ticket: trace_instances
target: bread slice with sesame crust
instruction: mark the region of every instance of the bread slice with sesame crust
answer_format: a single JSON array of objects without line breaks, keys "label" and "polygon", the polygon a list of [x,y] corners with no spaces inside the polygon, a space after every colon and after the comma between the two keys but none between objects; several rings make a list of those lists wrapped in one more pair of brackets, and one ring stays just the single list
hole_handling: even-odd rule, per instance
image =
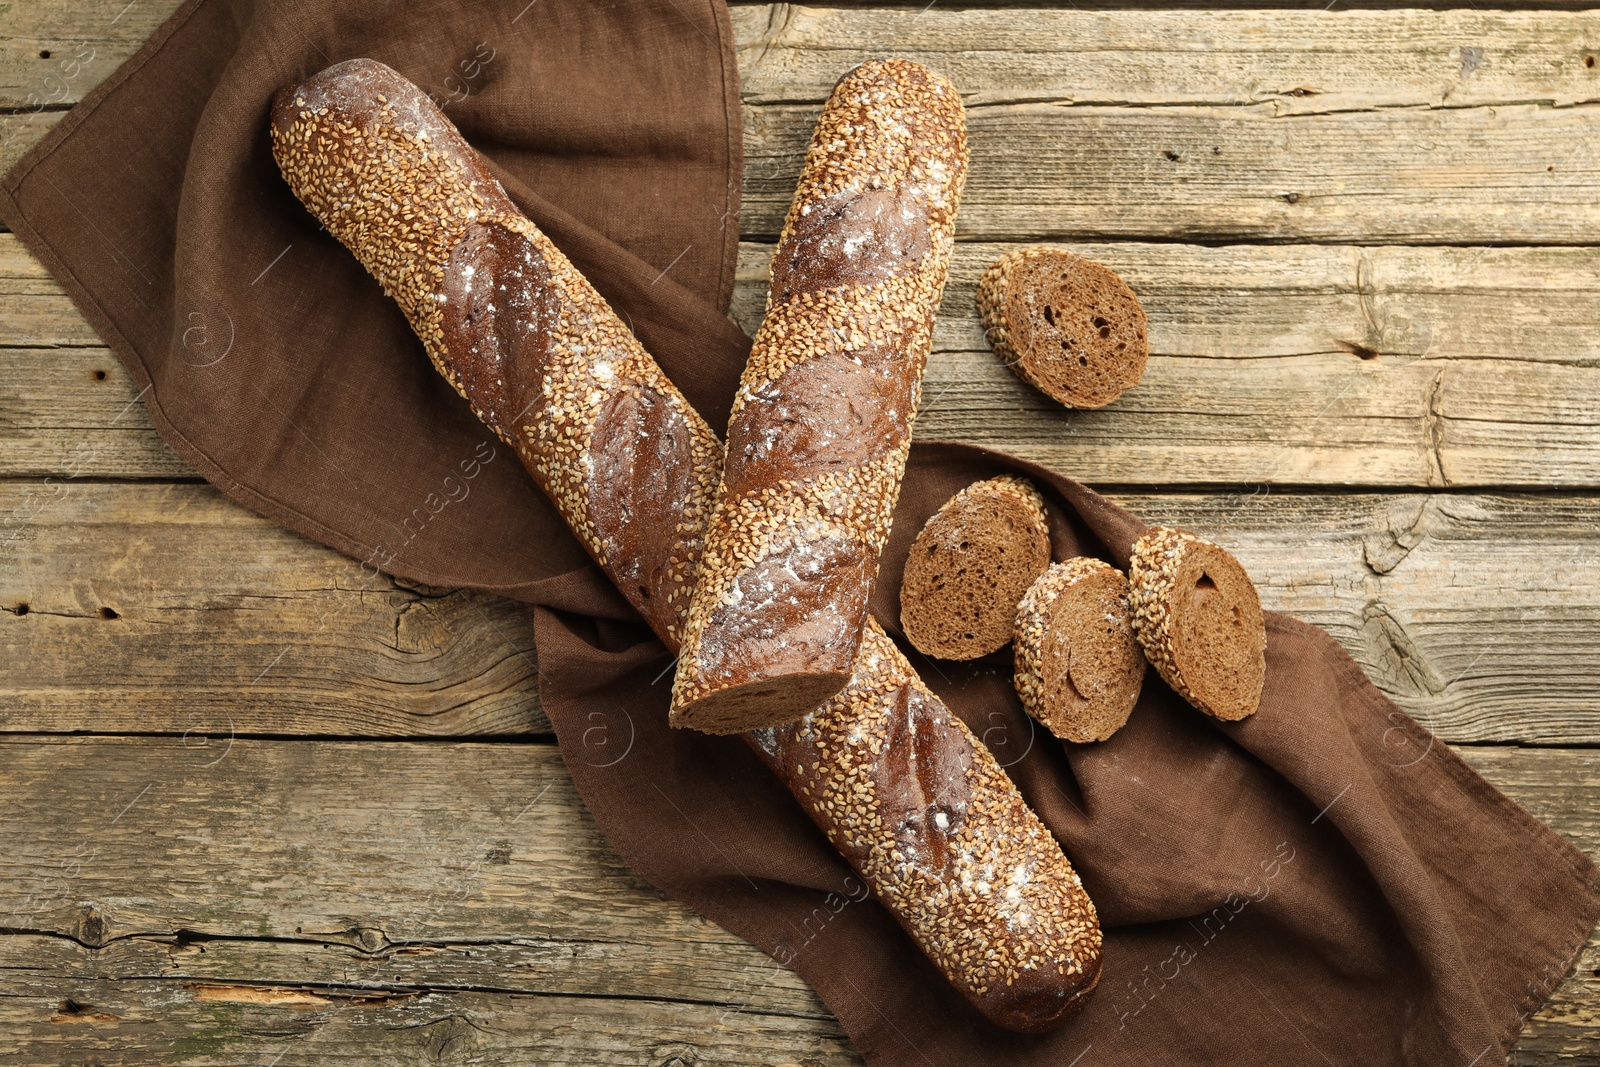
[{"label": "bread slice with sesame crust", "polygon": [[1008,252],[981,275],[976,298],[985,333],[993,350],[1020,377],[1067,407],[1088,409],[1104,407],[1141,380],[1148,358],[1147,321],[1137,297],[1115,272],[1102,265],[1061,249],[1028,248]]},{"label": "bread slice with sesame crust", "polygon": [[1147,664],[1132,628],[1128,577],[1106,562],[1088,557],[1076,557],[1050,567],[1025,593],[1016,616],[1014,685],[1026,710],[1060,739],[1076,742],[1102,741],[1113,735],[1127,720],[1139,696]]},{"label": "bread slice with sesame crust", "polygon": [[974,483],[956,494],[931,516],[913,543],[903,574],[900,595],[902,631],[915,648],[928,655],[953,660],[971,660],[1003,648],[1010,641],[1018,604],[1028,588],[1050,562],[1049,529],[1041,496],[1028,479],[1007,475]]},{"label": "bread slice with sesame crust", "polygon": [[1265,679],[1265,622],[1257,591],[1242,565],[1224,549],[1185,530],[1159,526],[1151,528],[1133,547],[1129,572],[1135,631],[1149,661],[1170,686],[1195,707],[1221,720],[1243,719],[1257,710]]}]

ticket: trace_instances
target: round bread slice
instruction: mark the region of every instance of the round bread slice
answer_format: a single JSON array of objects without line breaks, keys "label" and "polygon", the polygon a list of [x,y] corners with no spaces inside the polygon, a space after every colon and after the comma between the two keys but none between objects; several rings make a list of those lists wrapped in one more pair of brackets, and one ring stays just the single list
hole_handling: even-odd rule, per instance
[{"label": "round bread slice", "polygon": [[1135,294],[1115,272],[1100,264],[1059,249],[1027,248],[1008,252],[988,268],[980,279],[976,298],[986,336],[995,353],[1023,379],[1067,407],[1091,409],[1106,406],[1141,379],[1148,359],[1147,318]]},{"label": "round bread slice", "polygon": [[910,643],[927,655],[954,660],[969,660],[997,651],[1011,640],[1018,601],[1050,562],[1049,530],[1041,495],[1025,478],[1007,475],[974,483],[951,498],[928,520],[914,542],[903,573],[900,599],[902,628]]},{"label": "round bread slice", "polygon": [[1121,571],[1096,558],[1076,557],[1050,567],[1027,591],[1018,609],[1015,624],[1015,686],[1026,710],[1060,739],[1079,743],[1106,740],[1127,721],[1139,694],[1147,665],[1132,629],[1128,579]]},{"label": "round bread slice", "polygon": [[1134,629],[1148,659],[1168,685],[1198,709],[1222,720],[1239,720],[1257,711],[1264,682],[1266,639],[1264,617],[1256,588],[1240,563],[1223,548],[1181,529],[1153,526],[1133,547],[1129,570]]}]

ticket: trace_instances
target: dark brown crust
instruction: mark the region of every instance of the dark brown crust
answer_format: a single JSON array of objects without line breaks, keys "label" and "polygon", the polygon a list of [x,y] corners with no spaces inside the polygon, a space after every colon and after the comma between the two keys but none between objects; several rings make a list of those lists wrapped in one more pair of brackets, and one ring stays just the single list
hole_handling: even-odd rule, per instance
[{"label": "dark brown crust", "polygon": [[[728,459],[688,617],[671,710],[673,724],[722,733],[795,719],[810,709],[817,688],[799,676],[808,671],[821,679],[848,673],[861,643],[866,609],[908,452],[912,424],[953,238],[954,216],[966,170],[965,125],[960,97],[944,78],[914,63],[891,59],[866,62],[841,77],[820,117],[773,262],[766,318],[756,336],[730,418]],[[817,574],[817,589],[768,613],[772,633],[753,643],[726,608],[748,573],[781,556]],[[828,567],[819,570],[808,557],[808,540],[826,542]],[[805,636],[841,624],[836,640],[820,647]],[[730,690],[765,693],[760,701],[717,697]]]},{"label": "dark brown crust", "polygon": [[903,184],[891,188],[841,192],[815,201],[804,215],[797,215],[772,260],[769,301],[781,305],[804,294],[846,287],[869,286],[916,268],[931,249],[928,202],[911,194]]},{"label": "dark brown crust", "polygon": [[1112,269],[1060,249],[1026,248],[1006,253],[982,274],[976,297],[986,336],[997,355],[1023,379],[1065,406],[1083,409],[1103,408],[1140,381],[1148,360],[1147,318],[1135,294]]},{"label": "dark brown crust", "polygon": [[952,660],[970,660],[998,651],[1011,641],[1017,607],[1023,595],[1050,563],[1049,527],[1039,492],[1024,478],[1004,476],[971,484],[946,502],[926,523],[912,545],[902,577],[900,597],[902,629],[909,641],[924,654]]},{"label": "dark brown crust", "polygon": [[[402,168],[391,184],[365,177],[403,200],[404,213],[437,201],[467,174],[472,152],[437,111],[421,117],[429,142],[419,142],[385,114],[413,115],[431,108],[417,89],[380,64],[353,60],[284,93],[274,117],[274,151],[296,193],[395,295],[445,376],[466,394],[480,415],[509,441],[581,539],[630,595],[653,610],[641,611],[669,649],[676,649],[687,597],[643,595],[641,588],[663,588],[658,573],[629,559],[664,560],[674,575],[698,564],[704,503],[714,493],[723,450],[709,429],[566,259],[521,216],[497,216],[492,222],[529,239],[550,278],[543,285],[525,246],[504,234],[461,244],[480,219],[452,234],[441,226],[417,238],[421,248],[376,247],[365,238],[376,231],[395,235],[394,218],[347,216],[349,181],[387,158]],[[845,689],[797,723],[743,735],[953,986],[997,1024],[1036,1033],[1059,1024],[1076,1012],[1100,975],[1101,937],[1094,909],[1070,864],[986,748],[926,689],[895,645],[868,619],[862,654]],[[528,314],[548,297],[559,324],[546,339],[522,339],[515,320],[442,329],[435,308],[453,254],[457,265],[492,263],[498,279],[520,262],[529,292],[495,306]],[[569,408],[553,401],[543,427],[527,427],[517,404],[545,398],[546,386],[565,396],[574,380],[597,394],[591,425],[608,439],[570,450],[558,436],[576,422]],[[981,887],[972,880],[985,869],[1031,872],[1012,901],[1002,885]],[[492,340],[513,354],[499,375],[477,357]],[[582,365],[573,362],[574,337],[596,340]],[[649,447],[627,445],[640,427],[651,428]],[[421,152],[450,161],[431,175]],[[384,111],[371,98],[379,92],[400,106]],[[323,102],[321,113],[294,102],[309,97]],[[411,281],[436,267],[426,286]]]}]

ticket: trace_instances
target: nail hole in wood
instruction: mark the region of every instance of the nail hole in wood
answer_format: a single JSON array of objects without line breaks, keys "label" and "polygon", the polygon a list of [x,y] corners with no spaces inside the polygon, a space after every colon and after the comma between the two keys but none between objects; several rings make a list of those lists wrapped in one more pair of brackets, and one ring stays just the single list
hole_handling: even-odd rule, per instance
[{"label": "nail hole in wood", "polygon": [[110,607],[102,606],[99,610],[99,617],[105,620],[114,620],[120,618],[119,613]]}]

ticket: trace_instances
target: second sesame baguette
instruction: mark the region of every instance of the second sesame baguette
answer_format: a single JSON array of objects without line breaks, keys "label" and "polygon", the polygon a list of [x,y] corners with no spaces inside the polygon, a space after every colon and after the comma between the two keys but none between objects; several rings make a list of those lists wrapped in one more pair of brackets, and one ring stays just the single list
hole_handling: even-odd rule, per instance
[{"label": "second sesame baguette", "polygon": [[[694,575],[723,446],[588,281],[509,201],[450,122],[412,85],[382,64],[356,59],[281,92],[272,111],[274,155],[295,193],[380,281],[412,322],[436,366],[516,452],[583,543],[619,585],[643,573],[636,560],[658,560],[673,575]],[[1028,1033],[1049,1030],[1077,1013],[1100,978],[1101,935],[1095,910],[1074,869],[993,756],[925,685],[893,643],[871,619],[845,689],[792,724],[746,733],[744,738],[954,988],[995,1024]],[[687,596],[640,596],[648,586],[622,587],[670,651],[678,649]],[[586,411],[632,413],[546,427],[548,398],[582,396]]]},{"label": "second sesame baguette", "polygon": [[767,307],[733,403],[727,457],[674,683],[672,724],[723,733],[792,721],[845,684],[865,632],[867,606],[904,471],[935,315],[945,281],[967,158],[963,107],[958,93],[942,76],[913,62],[891,59],[865,62],[841,77],[819,119],[773,261]]}]

